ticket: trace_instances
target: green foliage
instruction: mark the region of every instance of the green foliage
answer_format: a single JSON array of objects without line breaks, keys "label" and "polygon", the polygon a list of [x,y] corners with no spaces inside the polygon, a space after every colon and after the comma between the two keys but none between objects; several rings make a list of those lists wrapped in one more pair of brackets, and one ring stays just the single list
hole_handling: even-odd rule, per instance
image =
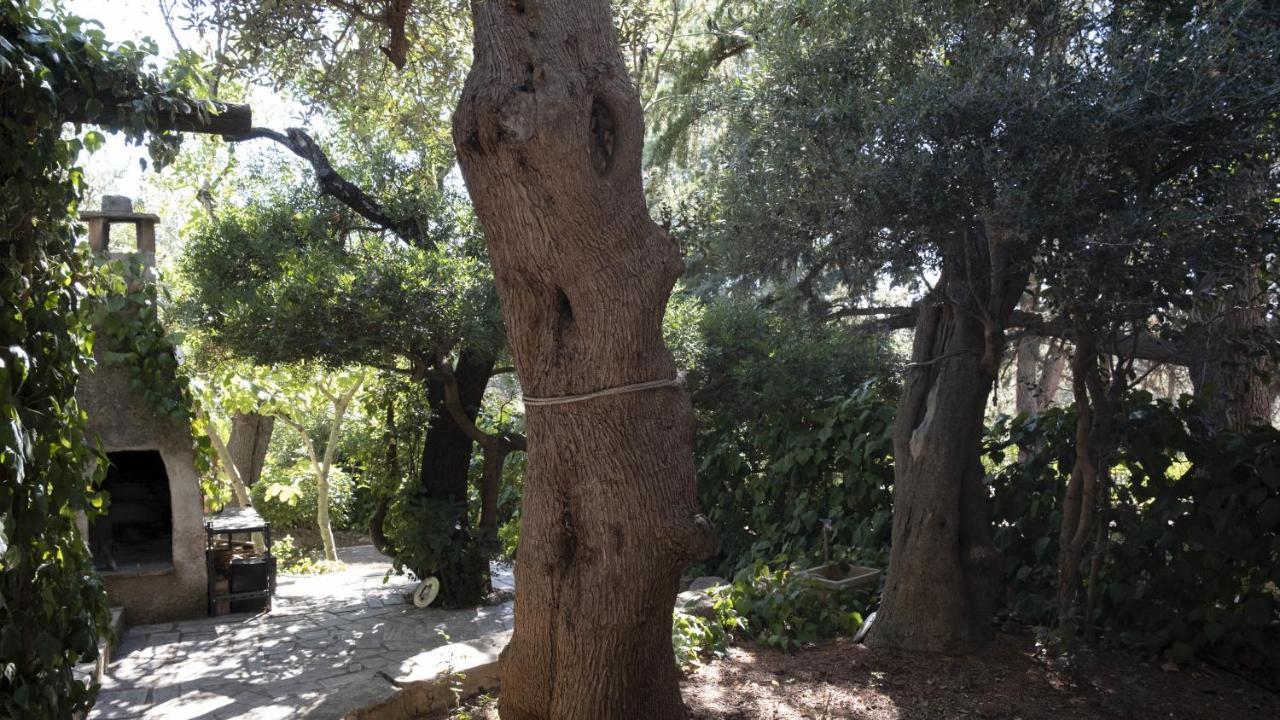
[{"label": "green foliage", "polygon": [[[63,122],[68,116],[103,117],[107,102],[124,101],[112,110],[111,124],[139,143],[168,112],[209,109],[191,97],[191,74],[174,73],[167,79],[146,65],[154,46],[129,43],[109,46],[100,31],[75,18],[36,16],[38,4],[3,0],[0,5],[0,152],[0,716],[39,719],[65,718],[88,709],[96,691],[73,677],[74,664],[95,657],[98,637],[107,630],[107,600],[75,521],[78,512],[93,518],[104,505],[87,468],[104,459],[92,449],[74,394],[77,376],[88,369],[92,355],[90,298],[93,272],[89,253],[75,249],[75,219],[84,171],[74,165],[80,150],[101,144],[100,134],[63,138]],[[176,145],[173,136],[155,135],[150,148],[158,165],[171,158]]]},{"label": "green foliage", "polygon": [[388,514],[386,535],[396,549],[392,559],[394,572],[401,573],[407,572],[420,579],[443,574],[458,580],[451,584],[443,583],[437,602],[443,607],[473,606],[483,600],[489,589],[488,559],[469,529],[460,525],[456,520],[464,514],[456,504],[430,496],[416,484],[397,496]]},{"label": "green foliage", "polygon": [[154,273],[135,258],[111,259],[101,268],[94,293],[98,300],[92,324],[97,335],[97,349],[106,365],[123,365],[131,371],[130,390],[142,396],[156,413],[190,425],[197,471],[203,479],[212,476],[213,452],[189,377],[178,361],[176,350],[182,338],[167,331],[159,315],[159,301]]},{"label": "green foliage", "polygon": [[[1182,662],[1208,652],[1242,666],[1280,673],[1280,601],[1275,592],[1280,576],[1280,430],[1262,426],[1243,435],[1208,431],[1198,408],[1187,398],[1176,404],[1138,392],[1127,400],[1117,459],[1102,519],[1107,523],[1106,545],[1097,579],[1097,623],[1110,639]],[[1058,547],[1059,501],[1073,458],[1074,418],[1070,411],[1054,410],[1041,417],[999,422],[988,449],[1002,458],[1011,443],[1025,443],[1032,451],[1027,462],[1004,465],[991,478],[995,499],[996,541],[1005,555],[1013,618],[1043,624],[1052,617]],[[1081,576],[1088,577],[1088,557]]]},{"label": "green foliage", "polygon": [[[496,557],[506,561],[514,560],[518,544],[524,476],[527,457],[526,453],[513,453],[508,459],[505,465],[498,495],[498,536],[499,546]],[[476,497],[472,498],[470,504],[473,509],[472,526],[479,526],[479,467],[473,467],[471,487],[475,489]],[[478,452],[474,465],[479,465],[483,459]]]},{"label": "green foliage", "polygon": [[839,634],[856,632],[862,626],[863,616],[857,608],[865,608],[875,603],[869,592],[861,591],[830,592],[815,587],[797,574],[797,567],[778,563],[773,564],[757,561],[738,573],[726,595],[733,607],[733,611],[742,621],[748,634],[765,645],[789,651],[810,645],[818,640]]},{"label": "green foliage", "polygon": [[712,303],[701,320],[702,345],[689,381],[700,423],[695,443],[700,501],[720,536],[720,550],[706,563],[713,572],[728,576],[759,559],[816,559],[821,556],[824,521],[830,521],[830,548],[856,547],[877,550],[887,545],[890,514],[892,405],[879,384],[862,380],[882,367],[876,346],[836,328],[820,329],[781,314],[767,314],[742,303]]},{"label": "green foliage", "polygon": [[[1019,623],[1051,625],[1056,619],[1056,592],[1062,495],[1075,458],[1074,446],[1075,416],[1071,409],[1051,408],[1040,415],[1000,416],[988,432],[986,456],[992,493],[993,541],[1002,554],[1003,567],[1007,585],[1006,612]],[[1021,462],[1015,460],[1019,446],[1030,450]]]},{"label": "green foliage", "polygon": [[314,575],[341,571],[346,567],[344,563],[325,560],[322,551],[315,549],[308,550],[297,547],[292,535],[286,535],[272,542],[272,555],[277,559],[279,570],[282,574],[295,575]]},{"label": "green foliage", "polygon": [[[317,507],[317,486],[315,474],[308,458],[300,458],[288,465],[269,464],[264,468],[262,478],[249,489],[255,509],[276,529],[287,530],[316,527]],[[329,508],[332,526],[336,529],[349,529],[355,527],[350,521],[352,506],[355,495],[354,479],[338,465],[331,468],[328,478],[330,503]]]},{"label": "green foliage", "polygon": [[739,617],[735,603],[728,587],[718,587],[707,590],[711,602],[710,611],[706,612],[695,608],[678,605],[673,609],[672,640],[677,665],[685,672],[690,672],[710,658],[723,656],[734,633],[745,629],[745,621]]},{"label": "green foliage", "polygon": [[450,351],[461,337],[477,346],[500,344],[497,303],[487,267],[476,257],[471,243],[459,242],[459,228],[443,200],[430,212],[433,248],[417,247],[354,229],[360,224],[351,212],[329,199],[298,190],[223,211],[216,222],[200,224],[187,241],[180,267],[190,289],[178,305],[185,320],[205,331],[213,344],[261,364],[319,361],[332,365],[359,363],[388,366],[400,358],[432,357]]}]

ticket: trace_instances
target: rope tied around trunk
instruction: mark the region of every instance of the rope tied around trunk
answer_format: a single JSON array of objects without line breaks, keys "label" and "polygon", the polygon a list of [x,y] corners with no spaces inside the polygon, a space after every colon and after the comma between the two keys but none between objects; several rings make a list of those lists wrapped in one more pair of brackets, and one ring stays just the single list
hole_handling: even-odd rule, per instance
[{"label": "rope tied around trunk", "polygon": [[671,387],[680,387],[683,383],[683,378],[678,375],[673,378],[648,381],[607,388],[587,393],[544,398],[524,396],[523,401],[526,406],[545,406],[565,404],[577,402],[615,395]]}]

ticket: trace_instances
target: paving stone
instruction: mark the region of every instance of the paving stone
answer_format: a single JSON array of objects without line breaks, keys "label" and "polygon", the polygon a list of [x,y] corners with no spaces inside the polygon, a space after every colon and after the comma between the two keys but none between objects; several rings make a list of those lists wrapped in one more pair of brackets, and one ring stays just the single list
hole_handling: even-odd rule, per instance
[{"label": "paving stone", "polygon": [[90,716],[91,720],[115,720],[138,717],[150,707],[148,699],[149,691],[146,687],[132,689],[100,692],[96,703]]},{"label": "paving stone", "polygon": [[156,705],[160,705],[180,697],[181,693],[181,688],[177,685],[168,685],[170,686],[158,687],[151,691],[151,702]]},{"label": "paving stone", "polygon": [[390,563],[370,560],[372,549],[359,550],[365,554],[340,575],[282,579],[272,613],[153,625],[126,630],[104,682],[98,707],[90,715],[91,720],[280,720],[284,718],[334,718],[388,695],[392,689],[374,671],[397,675],[403,666],[426,673],[431,663],[414,663],[412,659],[450,642],[510,631],[512,603],[473,610],[418,609],[403,603],[413,581],[393,576],[390,586],[382,582]]},{"label": "paving stone", "polygon": [[156,623],[130,627],[127,632],[131,634],[147,635],[156,632],[163,632],[175,630],[176,623]]}]

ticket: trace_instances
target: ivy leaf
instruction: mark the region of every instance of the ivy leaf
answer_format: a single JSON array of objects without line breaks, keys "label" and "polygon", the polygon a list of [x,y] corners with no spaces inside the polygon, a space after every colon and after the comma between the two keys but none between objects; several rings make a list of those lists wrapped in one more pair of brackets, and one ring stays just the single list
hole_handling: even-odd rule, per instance
[{"label": "ivy leaf", "polygon": [[91,153],[98,151],[104,145],[105,141],[103,134],[97,131],[88,131],[83,138],[83,146]]},{"label": "ivy leaf", "polygon": [[1280,526],[1280,498],[1272,497],[1263,503],[1259,509],[1258,518],[1262,530],[1267,531],[1273,530]]},{"label": "ivy leaf", "polygon": [[1273,613],[1266,599],[1259,597],[1252,597],[1244,604],[1244,611],[1246,622],[1250,625],[1256,627],[1263,627],[1269,625],[1273,619]]}]

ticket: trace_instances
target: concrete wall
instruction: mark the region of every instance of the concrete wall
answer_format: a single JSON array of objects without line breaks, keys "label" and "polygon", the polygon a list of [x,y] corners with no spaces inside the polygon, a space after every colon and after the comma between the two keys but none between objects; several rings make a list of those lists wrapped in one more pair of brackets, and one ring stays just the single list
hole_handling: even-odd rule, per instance
[{"label": "concrete wall", "polygon": [[192,437],[187,423],[156,412],[141,394],[129,389],[131,369],[120,366],[106,366],[100,362],[95,372],[80,379],[76,397],[88,418],[89,431],[99,438],[105,451],[156,450],[162,457],[170,485],[173,538],[171,570],[140,573],[106,571],[102,573],[111,604],[126,607],[126,621],[131,625],[199,617],[207,614],[207,587],[203,500],[195,467]]}]

